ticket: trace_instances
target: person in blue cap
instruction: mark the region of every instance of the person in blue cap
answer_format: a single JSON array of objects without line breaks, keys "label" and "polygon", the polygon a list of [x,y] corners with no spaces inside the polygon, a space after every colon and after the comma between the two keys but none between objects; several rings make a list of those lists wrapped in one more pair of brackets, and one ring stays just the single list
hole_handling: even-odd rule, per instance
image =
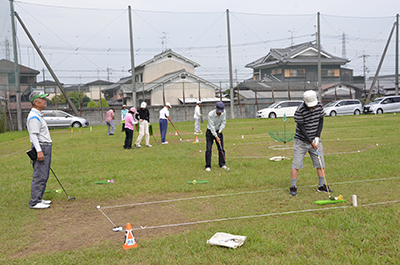
[{"label": "person in blue cap", "polygon": [[206,171],[211,171],[211,167],[212,145],[215,140],[218,149],[219,155],[219,164],[220,168],[228,170],[230,169],[225,165],[225,152],[224,147],[223,136],[222,131],[224,130],[226,123],[226,112],[223,107],[225,107],[223,102],[217,102],[215,109],[209,112],[208,117],[208,122],[206,134],[206,150],[205,157],[206,165],[205,167]]}]

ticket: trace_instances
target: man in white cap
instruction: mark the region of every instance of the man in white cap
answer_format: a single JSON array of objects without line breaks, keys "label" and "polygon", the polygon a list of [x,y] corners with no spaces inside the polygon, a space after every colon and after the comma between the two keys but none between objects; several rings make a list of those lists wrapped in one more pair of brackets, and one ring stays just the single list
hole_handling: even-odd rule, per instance
[{"label": "man in white cap", "polygon": [[195,134],[200,134],[202,133],[200,127],[200,119],[202,116],[201,112],[201,108],[200,107],[202,102],[200,100],[196,102],[196,105],[194,111],[195,128]]},{"label": "man in white cap", "polygon": [[169,109],[172,108],[171,104],[168,102],[166,102],[165,107],[160,110],[159,123],[161,138],[162,145],[163,144],[168,144],[168,143],[165,138],[166,136],[168,124],[168,120],[173,126],[173,123],[169,116]]},{"label": "man in white cap", "polygon": [[143,136],[145,136],[145,139],[146,147],[152,147],[152,145],[150,145],[149,122],[150,124],[150,113],[148,109],[147,108],[147,103],[143,101],[140,106],[141,108],[137,111],[136,116],[136,118],[139,122],[139,134],[135,144],[136,147],[139,148],[141,147],[140,143],[141,143]]},{"label": "man in white cap", "polygon": [[30,140],[32,144],[32,148],[35,148],[37,153],[37,159],[32,161],[33,170],[33,174],[31,186],[31,198],[29,202],[30,209],[42,209],[49,208],[51,201],[49,200],[43,200],[43,195],[45,191],[49,175],[51,160],[52,146],[52,142],[47,124],[43,117],[42,110],[48,106],[45,98],[49,95],[38,92],[32,92],[29,97],[29,99],[32,104],[32,108],[27,118],[27,127],[29,134]]},{"label": "man in white cap", "polygon": [[[290,195],[295,196],[297,195],[297,180],[299,169],[303,168],[303,162],[305,154],[308,152],[312,160],[314,168],[316,168],[319,181],[317,192],[327,192],[327,187],[325,183],[323,175],[325,167],[323,152],[323,147],[320,138],[323,126],[324,118],[324,113],[322,104],[317,99],[315,91],[309,90],[304,92],[303,97],[304,102],[298,107],[294,115],[294,119],[296,123],[296,132],[294,138],[294,148],[293,161],[291,171],[291,182]],[[322,169],[318,159],[317,150],[319,151],[323,168]]]},{"label": "man in white cap", "polygon": [[225,158],[224,144],[222,131],[224,130],[226,123],[226,112],[223,107],[225,107],[223,102],[217,102],[215,109],[209,112],[208,117],[208,122],[206,134],[206,150],[205,157],[206,165],[205,167],[206,171],[211,171],[211,166],[212,146],[214,141],[216,141],[217,146],[219,153],[219,165],[221,169],[230,170],[225,164],[226,163]]}]

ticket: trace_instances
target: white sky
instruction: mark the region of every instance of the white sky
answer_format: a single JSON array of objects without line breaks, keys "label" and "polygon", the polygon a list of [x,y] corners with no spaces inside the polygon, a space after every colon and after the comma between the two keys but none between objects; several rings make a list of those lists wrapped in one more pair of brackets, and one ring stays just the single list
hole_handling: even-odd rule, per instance
[{"label": "white sky", "polygon": [[[116,81],[121,77],[129,75],[130,64],[127,7],[131,6],[133,10],[135,57],[136,65],[153,57],[167,47],[200,64],[196,70],[196,74],[215,83],[227,81],[228,75],[226,24],[225,9],[230,11],[233,64],[238,81],[249,78],[251,71],[243,66],[267,54],[270,48],[279,48],[315,40],[316,13],[321,12],[321,31],[323,48],[328,52],[337,56],[343,55],[341,33],[346,33],[346,55],[352,62],[345,67],[353,69],[356,75],[361,75],[363,70],[361,55],[368,54],[366,65],[369,77],[374,74],[397,13],[400,13],[400,1],[396,0],[370,1],[352,0],[323,1],[319,0],[299,1],[292,0],[280,1],[238,1],[204,0],[200,1],[164,0],[131,1],[75,0],[62,1],[42,0],[24,0],[15,2],[15,8],[54,69],[61,82],[67,84],[84,83],[99,79]],[[21,63],[41,71],[43,66],[21,28],[18,24],[18,34]],[[394,34],[381,74],[394,74]],[[9,0],[0,0],[0,21],[8,22]],[[4,38],[7,34],[0,24],[0,57],[4,59]],[[44,77],[38,76],[39,82]],[[46,75],[47,80],[52,78]],[[107,74],[107,68],[111,69]]]}]

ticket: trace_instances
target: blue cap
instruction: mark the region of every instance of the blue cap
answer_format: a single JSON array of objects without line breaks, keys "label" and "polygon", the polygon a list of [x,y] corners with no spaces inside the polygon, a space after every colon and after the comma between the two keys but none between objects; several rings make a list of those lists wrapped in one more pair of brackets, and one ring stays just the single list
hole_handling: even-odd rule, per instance
[{"label": "blue cap", "polygon": [[225,107],[223,102],[217,102],[216,105],[216,111],[220,113],[224,112],[224,107]]}]

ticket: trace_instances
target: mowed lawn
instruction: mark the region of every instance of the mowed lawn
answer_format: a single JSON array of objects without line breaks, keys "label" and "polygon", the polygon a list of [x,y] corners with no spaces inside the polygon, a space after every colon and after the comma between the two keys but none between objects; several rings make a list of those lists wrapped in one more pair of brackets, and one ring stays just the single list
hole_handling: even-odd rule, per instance
[{"label": "mowed lawn", "polygon": [[[270,137],[268,132],[284,130],[283,119],[246,119],[228,120],[224,134],[228,172],[218,168],[217,150],[214,144],[211,172],[205,172],[205,135],[198,135],[199,143],[195,143],[194,122],[175,123],[183,141],[169,124],[167,139],[170,145],[161,145],[158,124],[153,124],[156,139],[151,136],[152,149],[144,147],[125,151],[122,147],[125,137],[118,126],[114,136],[107,136],[106,126],[95,126],[91,128],[51,130],[53,145],[52,167],[69,195],[77,198],[69,202],[64,193],[54,192],[61,187],[51,173],[44,199],[53,200],[51,208],[44,210],[31,210],[28,206],[32,168],[26,153],[30,145],[27,131],[0,134],[0,186],[2,197],[0,204],[1,211],[0,260],[4,264],[400,264],[400,202],[398,195],[400,184],[400,114],[351,116],[326,117],[321,138],[324,146],[327,182],[334,191],[333,196],[343,195],[346,202],[320,206],[313,201],[327,199],[329,195],[316,192],[318,180],[310,158],[306,157],[298,181],[298,197],[289,196],[291,161],[294,142],[285,143],[277,142]],[[217,231],[248,237],[244,244],[235,250],[206,244]],[[115,225],[124,227],[131,222],[138,248],[123,250],[125,232],[113,232],[111,222],[96,208],[98,204]],[[286,120],[286,130],[295,131],[295,124],[291,117]],[[290,159],[274,162],[268,159],[275,156],[284,156]],[[209,180],[207,184],[186,184],[193,180]],[[352,195],[357,195],[358,207],[352,207]],[[111,180],[115,183],[99,185],[95,181]],[[200,126],[206,130],[206,122]]]}]

